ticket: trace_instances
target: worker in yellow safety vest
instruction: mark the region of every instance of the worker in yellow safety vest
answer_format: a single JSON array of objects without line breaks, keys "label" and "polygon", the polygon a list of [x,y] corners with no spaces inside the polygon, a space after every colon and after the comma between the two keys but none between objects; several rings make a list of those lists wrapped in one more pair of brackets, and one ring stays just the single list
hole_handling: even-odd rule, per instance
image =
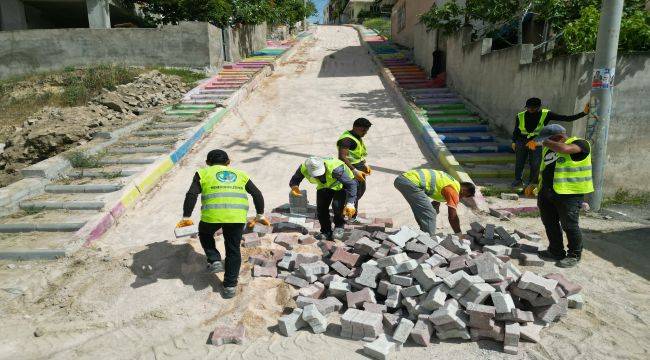
[{"label": "worker in yellow safety vest", "polygon": [[395,178],[394,185],[402,194],[410,206],[417,222],[421,230],[434,236],[436,228],[436,219],[441,202],[446,202],[448,209],[448,220],[453,230],[457,235],[461,234],[460,221],[456,210],[461,198],[473,197],[476,191],[473,183],[467,182],[460,182],[445,172],[431,169],[412,169]]},{"label": "worker in yellow safety vest", "polygon": [[[244,228],[247,221],[248,207],[248,193],[252,196],[257,214],[254,220],[249,221],[249,227],[253,226],[258,222],[269,226],[268,220],[264,216],[264,199],[260,191],[243,171],[230,167],[230,159],[225,151],[216,149],[208,152],[206,162],[207,166],[198,170],[195,174],[191,185],[186,195],[183,207],[183,219],[177,223],[177,227],[191,226],[193,222],[190,218],[199,194],[201,195],[201,220],[198,227],[200,241],[208,262],[208,271],[214,273],[225,272],[223,282],[224,290],[222,296],[227,299],[235,296],[241,264],[240,245]],[[224,245],[226,254],[224,262],[220,253],[216,248],[214,236],[219,229],[223,229]]]},{"label": "worker in yellow safety vest", "polygon": [[[366,163],[367,149],[363,139],[373,124],[366,118],[357,118],[354,122],[351,130],[347,130],[341,135],[337,141],[338,156],[339,160],[343,161],[352,172],[357,183],[357,189],[355,207],[358,214],[359,208],[358,204],[366,189],[366,177],[371,174],[371,167]],[[356,220],[356,214],[352,220]]]},{"label": "worker in yellow safety vest", "polygon": [[[315,237],[319,240],[326,240],[341,239],[344,233],[345,217],[351,218],[356,214],[355,203],[357,191],[353,173],[341,160],[330,158],[311,157],[298,167],[291,179],[289,185],[294,196],[302,196],[299,187],[302,180],[306,179],[317,187],[316,197],[317,215],[320,225],[320,233]],[[335,227],[333,231],[329,212],[330,204],[333,212]]]},{"label": "worker in yellow safety vest", "polygon": [[[587,140],[576,137],[568,137],[565,128],[557,124],[551,124],[543,128],[535,141],[543,146],[538,189],[538,199],[537,203],[549,242],[548,249],[540,252],[540,257],[547,259],[557,260],[556,266],[566,268],[576,266],[580,260],[582,249],[582,236],[579,224],[579,216],[584,200],[584,195],[594,191],[592,176],[591,151],[591,145]],[[563,230],[566,234],[568,242],[568,251],[565,252],[563,241]]]},{"label": "worker in yellow safety vest", "polygon": [[[515,124],[512,136],[512,142],[511,147],[515,154],[515,178],[512,184],[513,189],[514,188],[536,184],[538,177],[541,158],[541,149],[534,140],[544,126],[548,125],[550,121],[554,121],[573,122],[583,117],[589,113],[589,104],[585,104],[584,111],[573,115],[561,115],[541,107],[542,103],[540,98],[530,98],[525,102],[526,110],[519,112],[515,119]],[[530,165],[530,174],[528,183],[524,184],[522,180],[523,173],[527,160]]]}]

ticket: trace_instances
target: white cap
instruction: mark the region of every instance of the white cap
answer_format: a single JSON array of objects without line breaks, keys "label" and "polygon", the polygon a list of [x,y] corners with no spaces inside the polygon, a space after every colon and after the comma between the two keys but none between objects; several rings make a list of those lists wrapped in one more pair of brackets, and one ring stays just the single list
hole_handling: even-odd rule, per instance
[{"label": "white cap", "polygon": [[307,169],[307,172],[313,177],[315,177],[320,176],[324,174],[326,169],[325,168],[324,160],[322,158],[318,157],[309,157],[304,163]]}]

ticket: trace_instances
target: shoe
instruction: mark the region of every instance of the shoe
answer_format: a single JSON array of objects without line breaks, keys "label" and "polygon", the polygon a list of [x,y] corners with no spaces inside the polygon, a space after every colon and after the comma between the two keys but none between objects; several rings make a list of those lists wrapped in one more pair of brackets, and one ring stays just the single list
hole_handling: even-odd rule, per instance
[{"label": "shoe", "polygon": [[511,183],[511,187],[514,188],[522,187],[523,186],[523,182],[520,180],[516,180]]},{"label": "shoe", "polygon": [[565,255],[561,255],[555,254],[548,250],[543,250],[538,252],[538,256],[544,260],[560,261],[561,260],[565,258]]},{"label": "shoe", "polygon": [[223,261],[215,261],[215,262],[208,264],[208,266],[207,267],[209,272],[214,273],[219,273],[224,272],[224,265]]},{"label": "shoe", "polygon": [[332,235],[334,239],[340,240],[343,238],[344,234],[344,229],[342,228],[336,227],[338,228],[335,228]]},{"label": "shoe", "polygon": [[234,297],[236,294],[236,287],[225,287],[222,293],[222,297],[225,299],[229,299]]},{"label": "shoe", "polygon": [[330,233],[319,233],[314,236],[315,239],[320,240],[333,240],[333,235],[330,231]]},{"label": "shoe", "polygon": [[571,256],[573,257],[567,257],[557,262],[556,265],[557,266],[561,268],[571,268],[577,266],[580,261],[580,257],[575,257]]}]

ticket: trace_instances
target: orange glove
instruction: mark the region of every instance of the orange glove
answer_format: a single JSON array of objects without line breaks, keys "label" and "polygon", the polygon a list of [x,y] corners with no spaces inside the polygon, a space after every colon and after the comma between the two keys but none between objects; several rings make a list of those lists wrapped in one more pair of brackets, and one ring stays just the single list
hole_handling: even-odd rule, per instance
[{"label": "orange glove", "polygon": [[537,143],[533,140],[531,140],[526,143],[526,147],[531,150],[535,150],[537,146]]},{"label": "orange glove", "polygon": [[260,223],[266,226],[268,226],[271,224],[270,223],[265,217],[263,214],[257,214],[256,217],[248,222],[248,226],[249,228],[253,228],[257,223]]},{"label": "orange glove", "polygon": [[366,173],[363,172],[358,170],[355,170],[354,173],[354,178],[359,181],[364,182],[365,182],[365,179]]},{"label": "orange glove", "polygon": [[589,114],[590,112],[590,104],[588,103],[586,103],[584,107],[583,111],[585,114]]},{"label": "orange glove", "polygon": [[516,147],[516,145],[517,144],[513,143],[511,145],[512,150],[515,151]]},{"label": "orange glove", "polygon": [[346,205],[343,211],[343,215],[348,218],[352,218],[356,213],[356,210],[353,204],[346,204]]},{"label": "orange glove", "polygon": [[366,168],[366,172],[365,170],[366,176],[371,174],[372,170],[370,166],[366,164],[365,166]]},{"label": "orange glove", "polygon": [[193,221],[191,219],[187,218],[183,218],[183,219],[179,221],[176,225],[176,228],[180,228],[188,226],[194,225]]},{"label": "orange glove", "polygon": [[291,189],[291,194],[297,197],[301,197],[302,195],[301,190],[300,192],[299,186],[292,186]]}]

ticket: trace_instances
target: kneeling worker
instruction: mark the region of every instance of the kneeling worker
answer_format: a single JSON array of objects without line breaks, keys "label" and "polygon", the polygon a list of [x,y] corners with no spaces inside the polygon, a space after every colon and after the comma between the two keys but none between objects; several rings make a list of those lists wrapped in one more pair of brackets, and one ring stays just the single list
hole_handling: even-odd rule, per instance
[{"label": "kneeling worker", "polygon": [[[592,178],[591,147],[587,140],[575,137],[567,137],[565,128],[560,125],[554,124],[543,127],[537,140],[543,144],[540,181],[537,203],[549,242],[548,249],[540,252],[541,258],[549,258],[558,261],[557,266],[565,268],[576,266],[580,260],[582,249],[582,236],[579,224],[579,215],[585,195],[594,191]],[[563,229],[566,234],[568,242],[568,250],[566,253],[563,243]]]},{"label": "kneeling worker", "polygon": [[436,226],[436,218],[439,211],[440,202],[446,202],[448,207],[448,219],[453,231],[457,234],[461,234],[460,222],[457,212],[457,206],[461,198],[473,197],[475,193],[475,185],[469,182],[463,182],[461,183],[448,174],[442,171],[429,169],[414,169],[406,172],[397,177],[394,182],[394,186],[401,192],[410,206],[417,222],[421,230],[428,233],[432,236],[435,234]]},{"label": "kneeling worker", "polygon": [[[298,168],[292,177],[289,184],[294,196],[301,196],[299,185],[304,178],[317,186],[317,217],[321,226],[320,233],[315,237],[319,240],[331,240],[335,238],[339,239],[343,237],[345,221],[344,216],[351,218],[356,214],[355,204],[357,189],[357,185],[352,172],[341,160],[330,158],[310,157]],[[329,213],[330,203],[333,211],[335,228],[333,232]]]},{"label": "kneeling worker", "polygon": [[[215,273],[225,271],[223,284],[224,288],[223,298],[231,298],[235,296],[241,264],[240,246],[244,226],[247,221],[248,203],[247,193],[251,195],[257,212],[256,218],[249,223],[249,227],[257,222],[270,225],[264,216],[264,199],[262,194],[249,178],[245,172],[229,167],[230,160],[226,152],[222,150],[213,150],[208,153],[206,161],[207,166],[198,170],[195,174],[191,185],[186,195],[183,207],[183,218],[176,226],[181,227],[192,225],[191,215],[199,194],[201,194],[201,220],[198,227],[200,241],[207,258],[209,271]],[[214,235],[219,229],[223,229],[224,243],[226,252],[225,265],[220,252],[216,249]]]}]

